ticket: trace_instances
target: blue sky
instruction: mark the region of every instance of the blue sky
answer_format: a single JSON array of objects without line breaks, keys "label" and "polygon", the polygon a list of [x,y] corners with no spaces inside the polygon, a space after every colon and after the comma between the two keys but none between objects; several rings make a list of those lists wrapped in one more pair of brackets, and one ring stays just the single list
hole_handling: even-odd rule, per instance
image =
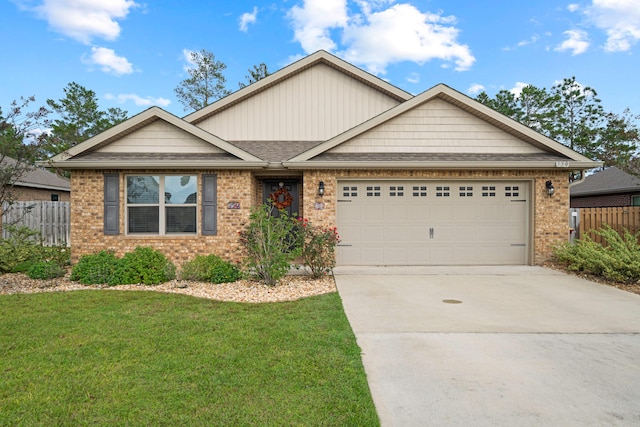
[{"label": "blue sky", "polygon": [[4,111],[14,98],[35,95],[37,104],[64,97],[63,88],[72,80],[97,93],[101,109],[118,106],[133,115],[155,104],[180,117],[187,113],[174,96],[174,89],[186,75],[186,53],[205,48],[226,64],[227,88],[235,91],[252,66],[264,62],[272,72],[318,49],[324,49],[415,95],[441,82],[473,98],[481,89],[493,96],[499,89],[516,90],[524,84],[549,88],[562,78],[575,76],[581,84],[595,88],[606,110],[620,113],[628,106],[634,114],[640,114],[640,7],[638,0],[532,1],[500,0],[300,0],[248,1],[242,0],[190,2],[171,0],[0,0],[0,103]]}]

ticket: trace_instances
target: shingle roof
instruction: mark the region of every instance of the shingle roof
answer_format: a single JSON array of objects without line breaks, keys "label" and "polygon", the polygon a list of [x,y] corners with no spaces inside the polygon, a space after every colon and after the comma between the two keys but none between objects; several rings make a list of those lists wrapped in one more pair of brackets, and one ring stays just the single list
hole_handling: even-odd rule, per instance
[{"label": "shingle roof", "polygon": [[271,162],[280,162],[288,160],[312,148],[317,145],[322,143],[322,141],[229,141],[230,143],[247,152],[261,159]]},{"label": "shingle roof", "polygon": [[[20,186],[35,188],[53,189],[55,190],[70,191],[70,183],[69,179],[60,176],[45,169],[37,167],[35,167],[28,171],[15,182],[15,185]],[[2,160],[2,164],[8,164],[15,165],[17,160],[7,157]]]},{"label": "shingle roof", "polygon": [[640,178],[631,175],[615,167],[611,167],[604,170],[599,171],[589,176],[581,183],[571,187],[571,196],[581,196],[610,193],[622,193],[632,191],[640,191]]}]

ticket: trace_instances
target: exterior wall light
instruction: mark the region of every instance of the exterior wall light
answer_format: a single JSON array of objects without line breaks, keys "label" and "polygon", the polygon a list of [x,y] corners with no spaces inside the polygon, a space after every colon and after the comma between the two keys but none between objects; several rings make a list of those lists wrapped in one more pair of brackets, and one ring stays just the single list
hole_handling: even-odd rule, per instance
[{"label": "exterior wall light", "polygon": [[549,196],[553,196],[554,192],[555,194],[555,189],[551,180],[545,182],[545,184],[547,193]]},{"label": "exterior wall light", "polygon": [[325,185],[324,181],[320,181],[319,184],[318,190],[318,194],[319,196],[323,196],[325,191]]}]

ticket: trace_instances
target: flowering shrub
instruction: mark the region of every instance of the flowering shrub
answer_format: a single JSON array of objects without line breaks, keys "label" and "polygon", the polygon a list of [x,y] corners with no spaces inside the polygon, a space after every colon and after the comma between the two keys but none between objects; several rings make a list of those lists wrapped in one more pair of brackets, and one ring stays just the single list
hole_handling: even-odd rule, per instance
[{"label": "flowering shrub", "polygon": [[317,278],[330,272],[335,265],[335,247],[341,241],[336,228],[321,228],[314,225],[307,219],[303,218],[298,218],[299,239],[301,240],[302,248],[302,258],[304,263],[311,271],[313,277]]},{"label": "flowering shrub", "polygon": [[278,280],[287,274],[291,267],[291,263],[300,253],[300,248],[296,232],[296,221],[290,217],[285,210],[280,210],[278,217],[271,216],[271,212],[274,206],[265,204],[252,209],[249,222],[245,229],[239,233],[240,241],[246,256],[245,263],[249,273],[255,276],[270,286],[274,286]]}]

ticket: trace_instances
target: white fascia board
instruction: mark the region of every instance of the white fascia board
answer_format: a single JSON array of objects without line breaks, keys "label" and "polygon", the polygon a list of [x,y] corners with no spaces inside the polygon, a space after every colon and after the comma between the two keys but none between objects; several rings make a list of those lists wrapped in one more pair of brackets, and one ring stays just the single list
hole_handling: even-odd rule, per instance
[{"label": "white fascia board", "polygon": [[223,162],[201,161],[168,161],[115,161],[111,162],[107,161],[83,161],[61,162],[53,162],[49,163],[49,167],[57,167],[70,170],[73,169],[235,169],[239,170],[246,169],[260,169],[268,167],[268,162],[260,161],[256,162],[240,161],[227,161]]},{"label": "white fascia board", "polygon": [[549,161],[539,161],[508,163],[498,161],[492,162],[462,161],[404,161],[400,162],[378,161],[347,162],[331,161],[289,161],[282,164],[287,168],[292,169],[454,169],[458,170],[463,169],[551,169],[571,171],[575,170],[596,168],[603,164],[600,162],[578,162],[574,161],[568,162],[563,162],[559,166],[557,162]]},{"label": "white fascia board", "polygon": [[55,156],[51,159],[51,163],[58,164],[78,155],[104,142],[126,133],[132,128],[154,119],[163,120],[172,125],[204,141],[248,162],[261,162],[262,160],[208,132],[177,117],[158,107],[152,107],[135,116],[103,132],[96,136],[73,147],[66,151]]}]

